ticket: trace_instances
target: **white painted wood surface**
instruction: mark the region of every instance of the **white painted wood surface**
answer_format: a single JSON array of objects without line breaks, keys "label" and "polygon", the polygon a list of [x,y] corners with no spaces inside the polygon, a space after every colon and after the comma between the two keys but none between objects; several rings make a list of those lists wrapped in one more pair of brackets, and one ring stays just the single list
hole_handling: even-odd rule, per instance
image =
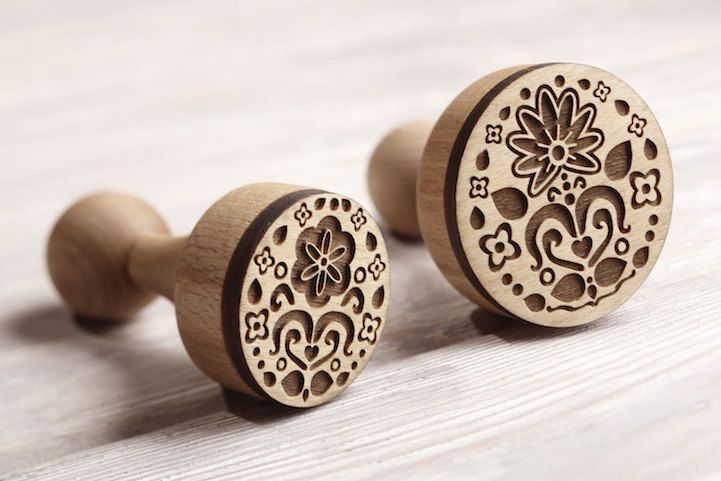
[{"label": "white painted wood surface", "polygon": [[[721,260],[721,132],[721,3],[714,1],[477,2],[268,2],[133,0],[122,2],[7,0],[0,3],[0,434],[0,477],[10,479],[312,479],[721,480],[721,323],[719,319]],[[365,161],[376,140],[393,124],[416,118],[435,118],[457,92],[482,74],[508,65],[555,60],[589,63],[606,68],[628,81],[650,103],[667,135],[675,166],[676,204],[666,248],[648,281],[631,301],[600,322],[580,329],[554,330],[482,316],[446,283],[422,247],[389,239],[393,271],[392,316],[377,354],[357,382],[338,401],[306,412],[285,411],[225,393],[190,364],[178,337],[171,304],[158,300],[137,320],[114,328],[74,322],[55,296],[44,270],[44,243],[52,221],[71,200],[88,191],[111,188],[138,193],[156,205],[178,233],[186,232],[214,199],[243,182],[279,180],[341,191],[366,204]]]}]

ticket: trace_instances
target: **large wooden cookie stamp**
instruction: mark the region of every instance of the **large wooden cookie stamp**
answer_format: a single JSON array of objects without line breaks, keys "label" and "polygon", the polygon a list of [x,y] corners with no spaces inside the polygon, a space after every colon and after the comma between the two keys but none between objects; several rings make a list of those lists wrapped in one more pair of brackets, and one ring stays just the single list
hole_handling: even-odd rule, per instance
[{"label": "large wooden cookie stamp", "polygon": [[238,189],[221,198],[205,213],[188,238],[170,238],[162,219],[142,200],[123,194],[109,193],[90,196],[73,205],[57,222],[48,246],[49,271],[61,295],[78,313],[95,318],[120,319],[133,314],[150,300],[156,291],[175,301],[178,324],[185,347],[196,364],[213,379],[229,388],[294,407],[310,407],[332,399],[350,385],[371,357],[384,328],[389,300],[389,262],[382,234],[364,208],[345,196],[279,184],[257,184]]},{"label": "large wooden cookie stamp", "polygon": [[[465,295],[489,310],[548,326],[573,326],[596,320],[626,301],[646,279],[661,251],[670,221],[673,191],[671,162],[664,136],[649,107],[626,83],[609,73],[593,67],[570,64],[549,64],[510,68],[490,75],[471,85],[452,102],[432,129],[428,124],[413,124],[395,131],[379,144],[370,166],[371,192],[385,218],[397,216],[414,221],[400,229],[406,236],[421,233],[434,258],[447,278]],[[394,208],[378,192],[386,184],[408,183],[409,171],[417,182],[417,197]],[[426,139],[424,150],[416,139]],[[383,171],[387,179],[378,181]]]}]

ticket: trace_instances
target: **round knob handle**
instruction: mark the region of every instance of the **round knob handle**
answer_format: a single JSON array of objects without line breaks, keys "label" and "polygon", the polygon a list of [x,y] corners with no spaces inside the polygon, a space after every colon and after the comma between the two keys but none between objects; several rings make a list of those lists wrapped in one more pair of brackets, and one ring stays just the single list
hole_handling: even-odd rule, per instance
[{"label": "round knob handle", "polygon": [[661,129],[647,104],[623,80],[595,67],[571,64],[546,64],[514,67],[490,74],[469,86],[453,100],[433,128],[423,150],[417,182],[417,212],[422,235],[434,259],[446,277],[460,292],[489,311],[549,326],[572,326],[591,322],[621,305],[637,290],[649,274],[663,246],[670,221],[673,192],[671,160]]},{"label": "round knob handle", "polygon": [[347,197],[323,191],[278,184],[254,184],[232,191],[210,207],[187,238],[170,238],[160,217],[144,201],[122,194],[101,194],[83,199],[68,210],[56,224],[48,246],[48,263],[52,278],[64,298],[78,312],[88,316],[118,319],[136,312],[158,292],[175,301],[179,331],[189,355],[202,371],[226,387],[294,407],[310,407],[330,400],[350,385],[371,357],[385,325],[389,299],[389,263],[385,243],[376,224],[363,207]]}]

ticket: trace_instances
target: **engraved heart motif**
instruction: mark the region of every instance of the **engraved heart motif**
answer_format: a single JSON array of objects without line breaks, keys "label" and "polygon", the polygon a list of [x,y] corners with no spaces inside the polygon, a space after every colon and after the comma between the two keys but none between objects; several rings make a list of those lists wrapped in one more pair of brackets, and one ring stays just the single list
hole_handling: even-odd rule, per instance
[{"label": "engraved heart motif", "polygon": [[571,247],[574,254],[579,257],[584,259],[587,258],[591,251],[592,245],[592,238],[586,235],[583,239],[574,241]]},{"label": "engraved heart motif", "polygon": [[318,346],[306,346],[304,350],[304,353],[307,360],[312,362],[318,355],[318,354],[320,350]]}]

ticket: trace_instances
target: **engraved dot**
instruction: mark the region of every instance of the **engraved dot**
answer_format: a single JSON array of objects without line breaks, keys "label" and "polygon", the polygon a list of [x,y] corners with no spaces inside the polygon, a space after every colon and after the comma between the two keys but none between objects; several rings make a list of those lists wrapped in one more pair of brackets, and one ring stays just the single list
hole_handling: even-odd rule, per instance
[{"label": "engraved dot", "polygon": [[565,83],[565,79],[563,76],[559,75],[555,78],[555,85],[558,87],[562,87]]},{"label": "engraved dot", "polygon": [[589,89],[591,84],[589,80],[587,79],[582,79],[578,81],[580,87],[584,90],[585,90]]},{"label": "engraved dot", "polygon": [[509,118],[510,112],[510,107],[504,107],[499,113],[499,118],[502,120],[506,120]]},{"label": "engraved dot", "polygon": [[331,368],[333,371],[337,371],[340,367],[340,360],[338,359],[334,359],[331,363]]},{"label": "engraved dot", "polygon": [[544,285],[548,285],[552,283],[555,279],[555,274],[553,270],[549,268],[546,268],[541,271],[540,278],[542,284]]},{"label": "engraved dot", "polygon": [[568,205],[570,205],[574,203],[575,201],[575,196],[572,194],[567,194],[565,197],[565,203]]},{"label": "engraved dot", "polygon": [[596,286],[592,285],[588,287],[588,293],[591,298],[595,298],[597,294],[597,290]]},{"label": "engraved dot", "polygon": [[280,371],[284,370],[286,368],[287,364],[287,362],[285,358],[280,358],[277,362],[277,369]]},{"label": "engraved dot", "polygon": [[651,241],[653,241],[655,237],[655,235],[653,231],[647,231],[645,235],[645,239],[650,242]]},{"label": "engraved dot", "polygon": [[522,294],[523,292],[523,287],[519,284],[515,284],[512,289],[513,294],[517,296]]},{"label": "engraved dot", "polygon": [[652,187],[648,184],[644,184],[641,189],[644,194],[648,194],[650,192],[651,188]]},{"label": "engraved dot", "polygon": [[655,215],[651,215],[649,218],[649,224],[653,226],[654,225],[656,225],[658,221],[658,217]]},{"label": "engraved dot", "polygon": [[624,238],[622,238],[617,240],[615,246],[615,250],[617,254],[622,255],[628,252],[629,248],[629,244],[627,240]]},{"label": "engraved dot", "polygon": [[362,359],[366,354],[366,351],[363,349],[361,349],[359,353],[359,355]]},{"label": "engraved dot", "polygon": [[525,100],[529,99],[531,94],[529,89],[527,88],[523,88],[520,92],[520,94],[521,98]]},{"label": "engraved dot", "polygon": [[265,366],[265,362],[262,360],[258,362],[258,369],[263,369]]},{"label": "engraved dot", "polygon": [[352,370],[353,369],[356,369],[358,367],[358,363],[354,361],[351,365]]},{"label": "engraved dot", "polygon": [[589,278],[588,276],[586,280],[587,282],[587,283],[591,284],[593,281],[593,277],[589,276]]},{"label": "engraved dot", "polygon": [[254,356],[258,356],[260,353],[260,349],[257,347],[253,349],[253,354]]},{"label": "engraved dot", "polygon": [[356,283],[363,283],[365,280],[366,276],[366,272],[364,268],[359,268],[355,271],[354,275],[354,279]]},{"label": "engraved dot", "polygon": [[566,173],[562,173],[561,178],[561,179],[565,181],[566,180],[568,179],[568,175]]},{"label": "engraved dot", "polygon": [[498,254],[499,253],[503,252],[505,247],[504,243],[500,242],[497,242],[495,246],[495,250]]},{"label": "engraved dot", "polygon": [[571,186],[570,182],[564,182],[563,184],[563,188],[564,190],[568,190],[572,187]]},{"label": "engraved dot", "polygon": [[504,274],[502,278],[502,282],[504,285],[508,285],[512,282],[513,278],[511,274]]}]

